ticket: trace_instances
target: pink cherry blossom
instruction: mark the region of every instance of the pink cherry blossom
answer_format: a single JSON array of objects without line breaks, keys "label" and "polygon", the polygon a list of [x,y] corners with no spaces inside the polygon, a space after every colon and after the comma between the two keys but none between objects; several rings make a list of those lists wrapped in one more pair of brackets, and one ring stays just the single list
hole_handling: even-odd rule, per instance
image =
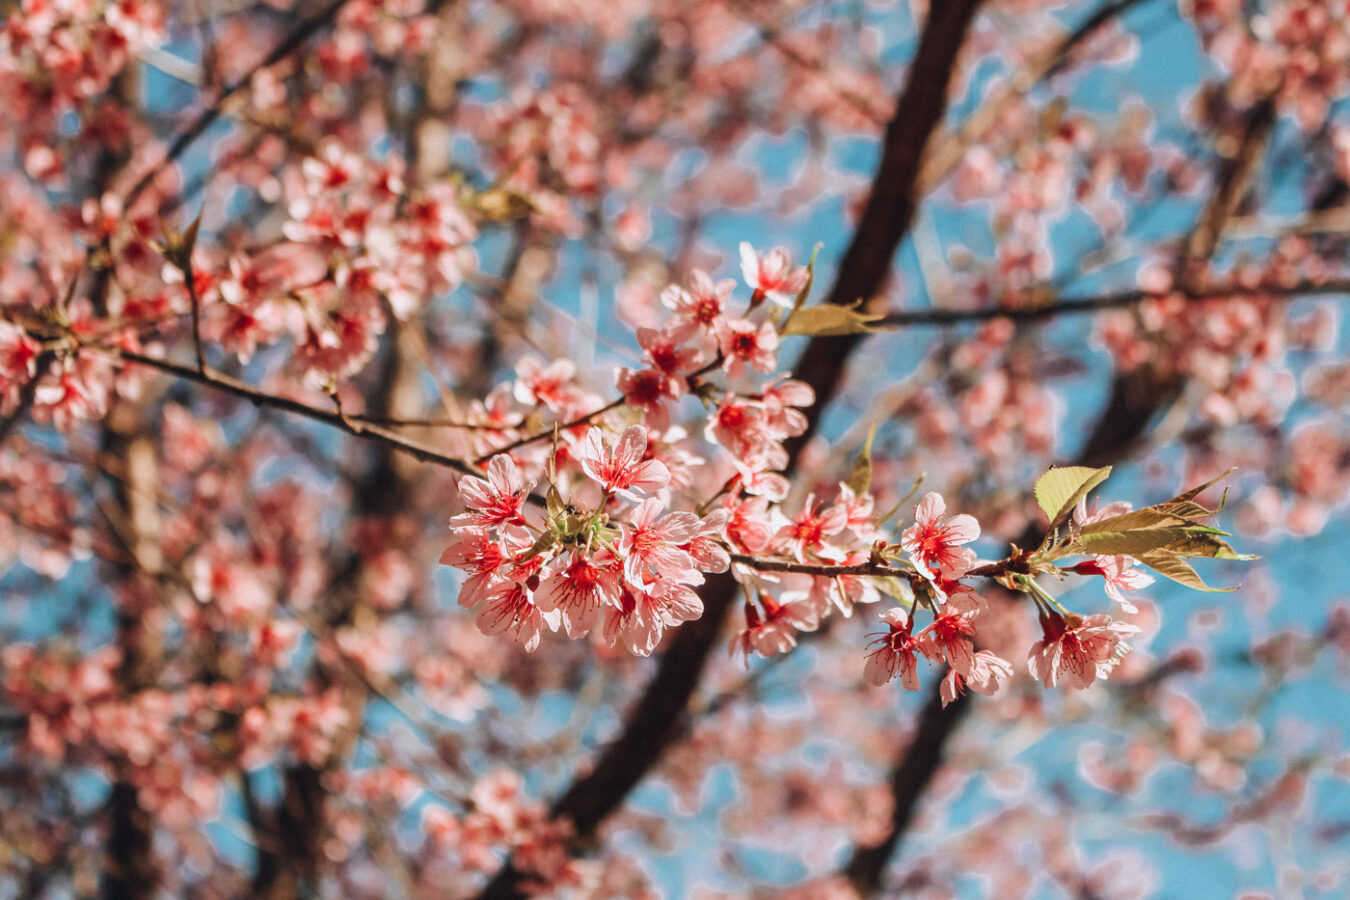
[{"label": "pink cherry blossom", "polygon": [[814,495],[809,495],[797,517],[780,528],[774,540],[783,545],[797,560],[805,562],[809,559],[840,561],[845,554],[841,549],[828,543],[827,539],[839,534],[847,525],[847,513],[842,507],[832,506],[821,509],[822,505],[815,502]]},{"label": "pink cherry blossom", "polygon": [[730,515],[724,507],[710,511],[700,522],[698,529],[694,536],[683,546],[690,555],[700,571],[718,573],[727,571],[730,565],[730,557],[725,542],[725,535]]},{"label": "pink cherry blossom", "polygon": [[616,551],[624,558],[624,572],[629,583],[638,588],[643,586],[649,573],[667,579],[689,584],[701,583],[703,579],[695,566],[693,557],[679,546],[692,540],[698,532],[701,523],[696,515],[686,512],[674,512],[661,516],[665,504],[659,498],[649,498],[638,505],[633,511],[628,522],[623,527]]},{"label": "pink cherry blossom", "polygon": [[747,319],[732,319],[724,323],[718,333],[719,344],[723,357],[723,368],[732,379],[742,376],[748,367],[763,372],[773,372],[777,365],[776,354],[778,335],[771,323],[765,322],[757,326]]},{"label": "pink cherry blossom", "polygon": [[534,605],[543,613],[560,611],[563,625],[569,637],[581,637],[593,627],[603,607],[617,605],[619,601],[621,569],[617,559],[607,552],[591,555],[578,551],[560,557],[541,575],[540,584],[534,595]]},{"label": "pink cherry blossom", "polygon": [[1013,672],[1011,664],[989,651],[981,650],[974,654],[967,671],[963,673],[954,667],[949,670],[940,685],[940,694],[944,708],[959,696],[966,687],[987,695],[992,695],[1000,689],[1004,680],[1010,678]]},{"label": "pink cherry blossom", "polygon": [[488,528],[506,524],[524,524],[523,505],[534,484],[522,481],[518,467],[509,454],[498,454],[488,462],[488,481],[472,477],[460,479],[459,490],[469,510],[453,518],[453,522]]},{"label": "pink cherry blossom", "polygon": [[538,607],[523,584],[513,581],[502,581],[491,587],[484,598],[476,620],[477,626],[486,634],[508,633],[521,644],[527,652],[532,652],[540,645],[541,626],[545,626],[551,631],[556,631],[561,623],[562,613],[558,608],[544,610]]},{"label": "pink cherry blossom", "polygon": [[625,404],[629,407],[644,410],[644,423],[651,431],[664,432],[669,428],[671,421],[671,402],[678,399],[682,392],[679,380],[657,369],[649,368],[635,371],[627,368],[620,368],[616,374],[616,386],[623,395]]},{"label": "pink cherry blossom", "polygon": [[778,247],[761,256],[757,254],[751,245],[743,242],[739,246],[742,274],[746,284],[754,290],[752,305],[767,299],[775,304],[788,308],[794,304],[797,295],[806,285],[810,272],[804,267],[792,268],[789,252],[784,248]]},{"label": "pink cherry blossom", "polygon": [[604,441],[599,428],[590,428],[583,446],[581,460],[583,471],[606,490],[635,500],[635,492],[649,493],[663,487],[670,482],[670,472],[660,460],[643,458],[647,450],[648,441],[646,429],[636,424],[626,429],[619,437],[612,450]]},{"label": "pink cherry blossom", "polygon": [[1098,678],[1106,678],[1119,662],[1131,649],[1124,639],[1139,632],[1138,626],[1113,621],[1108,615],[1098,614],[1082,618],[1047,614],[1042,616],[1043,638],[1032,647],[1028,659],[1028,670],[1049,689],[1061,684],[1074,688],[1087,688]]},{"label": "pink cherry blossom", "polygon": [[918,690],[917,661],[918,640],[911,634],[911,618],[903,608],[893,607],[883,612],[879,618],[889,626],[889,630],[878,634],[869,645],[872,649],[868,653],[864,669],[864,679],[874,685],[883,685],[899,674],[904,688],[908,690]]},{"label": "pink cherry blossom", "polygon": [[933,578],[933,566],[942,577],[953,580],[960,577],[973,566],[975,558],[973,551],[960,547],[977,539],[980,533],[979,523],[972,517],[963,513],[944,520],[945,502],[939,494],[931,492],[925,496],[916,509],[914,525],[902,533],[902,546],[910,555],[921,574]]},{"label": "pink cherry blossom", "polygon": [[661,293],[661,302],[674,312],[671,322],[676,325],[692,324],[708,332],[716,331],[726,314],[735,282],[729,279],[714,283],[704,270],[696,269],[692,272],[690,287],[687,291],[673,284]]},{"label": "pink cherry blossom", "polygon": [[969,616],[945,610],[921,634],[919,648],[924,655],[936,661],[945,661],[955,671],[964,676],[969,674],[974,663],[975,653],[973,642],[975,628]]},{"label": "pink cherry blossom", "polygon": [[1103,579],[1106,594],[1126,613],[1133,614],[1138,612],[1138,608],[1125,596],[1123,592],[1134,592],[1152,585],[1155,580],[1153,576],[1139,567],[1137,560],[1130,556],[1121,555],[1117,556],[1096,556],[1094,560],[1076,564],[1070,570],[1083,575],[1100,575]]}]

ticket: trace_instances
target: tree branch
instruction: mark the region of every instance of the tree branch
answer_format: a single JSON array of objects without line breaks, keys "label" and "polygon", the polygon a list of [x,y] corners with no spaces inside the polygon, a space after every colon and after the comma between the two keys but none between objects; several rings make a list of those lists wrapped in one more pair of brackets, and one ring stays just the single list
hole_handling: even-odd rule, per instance
[{"label": "tree branch", "polygon": [[194,121],[175,138],[163,159],[143,175],[128,192],[123,203],[124,209],[129,209],[159,174],[164,169],[178,160],[186,151],[223,113],[226,102],[237,93],[249,86],[256,75],[279,62],[301,47],[306,40],[334,19],[347,0],[331,0],[321,10],[297,24],[265,58],[235,81],[225,86],[212,104],[202,111]]},{"label": "tree branch", "polygon": [[[880,292],[890,274],[895,253],[911,227],[921,193],[917,184],[925,150],[946,111],[957,56],[982,0],[951,0],[932,4],[916,53],[884,138],[881,161],[855,234],[839,265],[837,278],[824,302],[849,306],[861,300],[867,303]],[[844,367],[840,364],[861,341],[861,334],[814,338],[805,349],[795,368],[795,377],[814,386],[818,397],[833,396],[842,378]],[[787,443],[789,453],[795,453],[813,431],[825,404],[820,402],[805,411],[810,427],[807,433]]]},{"label": "tree branch", "polygon": [[1027,95],[1035,85],[1061,72],[1068,66],[1073,50],[1092,37],[1104,26],[1146,0],[1111,0],[1047,50],[1033,59],[999,88],[997,92],[961,123],[956,130],[936,135],[924,160],[918,183],[919,196],[930,193],[957,165],[967,150],[986,135],[1012,102]]},{"label": "tree branch", "polygon": [[1292,300],[1308,296],[1350,296],[1350,279],[1319,282],[1303,281],[1295,284],[1261,286],[1240,284],[1212,285],[1161,292],[1137,290],[1123,291],[1090,296],[1065,298],[1057,301],[1019,307],[994,307],[971,309],[929,309],[902,311],[890,314],[872,324],[878,326],[905,327],[935,326],[939,327],[1004,319],[1016,322],[1038,322],[1065,316],[1091,314],[1112,309],[1128,309],[1151,300],[1160,300],[1176,296],[1195,302],[1262,297],[1283,300]]}]

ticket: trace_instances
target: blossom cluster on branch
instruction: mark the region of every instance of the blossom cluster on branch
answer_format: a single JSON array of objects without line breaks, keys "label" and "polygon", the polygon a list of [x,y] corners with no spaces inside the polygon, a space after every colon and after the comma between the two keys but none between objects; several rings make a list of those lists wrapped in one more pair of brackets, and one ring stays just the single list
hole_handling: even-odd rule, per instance
[{"label": "blossom cluster on branch", "polygon": [[[1084,617],[1070,611],[1035,580],[1041,574],[1101,576],[1109,597],[1128,613],[1138,611],[1124,594],[1152,584],[1141,559],[1178,581],[1195,575],[1180,555],[1238,556],[1197,519],[1214,514],[1184,495],[1162,511],[1135,510],[1119,501],[1088,513],[1086,495],[1110,470],[1052,469],[1036,489],[1052,528],[1040,548],[979,566],[970,544],[980,537],[980,524],[967,513],[948,517],[942,495],[928,492],[897,541],[885,525],[899,510],[879,516],[871,490],[870,443],[831,502],[791,498],[784,441],[806,429],[801,409],[814,401],[808,386],[777,376],[749,391],[742,386],[749,369],[773,376],[779,338],[800,328],[812,276],[809,268],[794,268],[782,248],[761,255],[741,244],[742,274],[751,293],[742,310],[734,309],[734,284],[696,270],[688,287],[670,285],[661,298],[672,313],[667,325],[637,330],[645,368],[616,370],[621,399],[601,407],[574,382],[575,368],[565,361],[522,363],[508,392],[516,407],[496,403],[496,418],[532,420],[539,430],[530,435],[494,430],[497,449],[483,454],[487,477],[463,476],[458,485],[467,510],[451,519],[452,540],[440,560],[465,572],[459,603],[478,610],[477,623],[487,634],[510,633],[530,652],[538,648],[545,630],[581,639],[596,630],[604,642],[641,656],[652,654],[666,631],[703,615],[696,589],[709,574],[731,571],[745,592],[744,626],[733,639],[732,651],[769,657],[789,650],[834,612],[844,616],[887,595],[899,603],[878,615],[888,630],[877,634],[866,655],[865,676],[876,685],[900,676],[904,688],[918,690],[918,658],[947,667],[941,694],[948,703],[968,688],[993,694],[1014,671],[1009,661],[978,645],[985,603],[969,579],[992,578],[1033,598],[1045,636],[1027,651],[1028,671],[1047,686],[1086,687],[1109,673],[1130,649],[1126,639],[1139,628],[1099,613]],[[712,496],[695,497],[694,470],[722,458],[734,472]],[[688,393],[701,403],[692,425],[672,424],[677,401]],[[866,320],[817,317],[815,328],[867,328]],[[1056,563],[1072,554],[1090,557],[1070,569]],[[929,624],[915,630],[919,612],[931,614]]]}]

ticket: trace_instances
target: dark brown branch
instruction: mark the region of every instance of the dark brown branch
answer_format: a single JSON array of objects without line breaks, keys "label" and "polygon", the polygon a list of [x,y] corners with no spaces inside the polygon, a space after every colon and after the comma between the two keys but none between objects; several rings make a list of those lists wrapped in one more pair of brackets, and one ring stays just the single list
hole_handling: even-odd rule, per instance
[{"label": "dark brown branch", "polygon": [[956,166],[969,148],[984,138],[1012,102],[1028,94],[1035,85],[1065,70],[1072,58],[1073,51],[1093,36],[1103,27],[1146,0],[1110,0],[1045,52],[1031,60],[953,131],[940,134],[934,138],[924,160],[918,183],[920,196],[930,193]]},{"label": "dark brown branch", "polygon": [[261,408],[269,408],[301,416],[334,427],[351,435],[375,441],[405,453],[421,461],[445,467],[465,474],[480,475],[481,471],[462,459],[448,455],[430,446],[403,436],[384,427],[335,412],[318,408],[297,400],[267,393],[239,380],[212,370],[200,372],[193,367],[137,353],[100,347],[86,348],[106,352],[124,361],[152,368],[181,379],[209,386],[245,400]]},{"label": "dark brown branch", "polygon": [[[837,278],[824,302],[848,306],[860,301],[869,302],[882,291],[900,244],[912,225],[920,194],[916,186],[926,146],[945,113],[960,48],[981,0],[953,0],[932,4],[907,79],[885,133],[880,164],[855,235],[839,265]],[[861,335],[846,335],[812,339],[795,366],[795,377],[815,387],[818,398],[833,396],[844,374],[841,363],[860,342]],[[825,405],[820,401],[806,412],[812,431]],[[805,435],[789,443],[789,450],[794,453],[805,440]]]},{"label": "dark brown branch", "polygon": [[879,888],[882,875],[901,838],[907,831],[917,808],[917,800],[923,796],[942,761],[946,742],[969,710],[970,702],[967,695],[960,697],[944,707],[939,690],[934,686],[921,712],[912,738],[891,774],[890,787],[894,802],[890,827],[884,839],[876,845],[856,848],[843,870],[844,875],[860,896],[870,896]]},{"label": "dark brown branch", "polygon": [[924,309],[892,313],[877,322],[878,326],[906,327],[947,326],[1004,319],[1016,322],[1039,322],[1061,317],[1090,314],[1113,309],[1128,309],[1149,301],[1179,296],[1190,302],[1259,298],[1290,300],[1313,296],[1350,296],[1350,280],[1334,280],[1319,283],[1301,282],[1291,285],[1254,286],[1248,285],[1213,285],[1170,292],[1124,291],[1085,297],[1066,298],[1041,304],[1010,308],[996,307],[969,309]]},{"label": "dark brown branch", "polygon": [[[926,579],[912,568],[902,568],[882,562],[869,562],[850,564],[809,563],[734,553],[730,555],[733,562],[756,570],[829,577],[860,576],[869,577],[900,577],[915,583],[922,583]],[[1011,572],[1031,573],[1022,557],[1013,557],[977,567],[966,573],[967,577],[992,578]]]}]

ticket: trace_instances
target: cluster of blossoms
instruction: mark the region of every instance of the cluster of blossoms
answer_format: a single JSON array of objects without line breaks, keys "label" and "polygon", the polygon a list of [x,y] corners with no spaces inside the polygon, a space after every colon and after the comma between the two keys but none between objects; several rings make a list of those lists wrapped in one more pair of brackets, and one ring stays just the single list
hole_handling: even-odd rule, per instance
[{"label": "cluster of blossoms", "polygon": [[[815,399],[808,386],[776,377],[752,392],[717,388],[703,377],[719,367],[729,380],[743,380],[750,370],[772,374],[776,368],[777,329],[767,318],[751,319],[766,299],[787,307],[808,281],[807,269],[792,267],[785,251],[776,250],[761,257],[746,245],[741,254],[752,295],[746,315],[735,316],[730,307],[734,281],[715,282],[704,272],[695,272],[689,289],[672,286],[661,297],[672,315],[662,327],[638,329],[644,367],[615,372],[622,400],[596,411],[599,400],[580,386],[571,363],[523,360],[510,390],[498,390],[473,414],[479,424],[503,427],[479,434],[511,450],[491,456],[486,479],[465,478],[460,489],[468,510],[451,521],[456,536],[442,560],[469,573],[459,602],[480,609],[478,622],[486,632],[509,632],[533,650],[543,627],[579,638],[598,626],[607,642],[643,656],[652,652],[666,629],[703,614],[696,590],[706,574],[727,571],[731,552],[759,552],[779,530],[769,506],[787,497],[788,481],[778,472],[789,460],[782,442],[805,431],[807,421],[799,409]],[[699,512],[670,509],[677,491],[689,492],[697,467],[709,467],[684,428],[671,424],[679,400],[693,394],[711,409],[702,432],[707,442],[727,451],[717,462],[729,475]],[[551,442],[520,434],[519,424],[544,410],[558,423]],[[542,475],[548,476],[548,496],[541,510],[530,506],[531,492]],[[615,438],[606,439],[605,418],[640,422],[612,428]]]},{"label": "cluster of blossoms", "polygon": [[324,143],[317,154],[285,173],[289,217],[282,230],[288,242],[251,254],[234,254],[214,279],[220,301],[203,310],[209,336],[246,361],[258,347],[291,336],[308,375],[319,381],[348,377],[361,369],[374,353],[390,313],[403,319],[415,313],[423,301],[459,284],[473,257],[467,247],[477,234],[454,184],[440,183],[409,197],[403,181],[403,162],[396,156],[381,164],[344,149],[336,139]]},{"label": "cluster of blossoms", "polygon": [[1278,106],[1289,112],[1305,132],[1315,132],[1325,121],[1333,103],[1350,85],[1350,5],[1340,0],[1285,0],[1270,4],[1254,19],[1239,0],[1192,0],[1182,6],[1200,31],[1206,50],[1231,73],[1233,81],[1229,91],[1241,107],[1271,96]]},{"label": "cluster of blossoms", "polygon": [[502,186],[528,199],[534,219],[544,226],[571,233],[579,231],[580,223],[571,207],[573,200],[593,198],[605,180],[602,170],[601,145],[597,131],[598,115],[594,101],[570,85],[537,92],[520,92],[508,106],[490,108],[485,115],[487,130],[493,137],[493,162],[503,174]]},{"label": "cluster of blossoms", "polygon": [[[0,86],[7,114],[21,120],[30,116],[46,121],[59,112],[74,109],[105,91],[113,79],[141,49],[159,44],[165,37],[163,6],[146,0],[24,0],[10,12],[0,33]],[[51,153],[35,146],[27,149],[29,170],[37,177],[46,172]]]},{"label": "cluster of blossoms", "polygon": [[[608,644],[645,657],[654,651],[666,630],[703,615],[698,589],[708,574],[729,571],[745,592],[744,625],[732,639],[732,651],[770,656],[787,651],[833,612],[849,617],[857,604],[874,604],[886,593],[905,604],[880,614],[889,630],[874,639],[865,662],[866,679],[880,685],[900,674],[903,686],[916,690],[918,657],[948,666],[941,693],[948,702],[967,688],[991,694],[1013,674],[1010,662],[976,644],[986,603],[964,579],[1012,572],[993,563],[979,568],[972,548],[981,528],[970,515],[947,516],[944,498],[931,492],[918,504],[913,525],[891,542],[875,510],[869,477],[851,477],[828,504],[811,495],[790,505],[785,440],[806,430],[810,387],[775,376],[751,393],[734,387],[751,369],[773,376],[782,315],[774,307],[792,309],[810,277],[779,249],[762,256],[743,244],[741,269],[752,294],[741,317],[732,310],[733,283],[695,271],[688,286],[671,286],[660,295],[670,320],[637,330],[644,366],[616,371],[621,399],[606,405],[578,385],[574,366],[523,360],[513,383],[500,388],[474,413],[488,443],[485,478],[465,476],[458,487],[467,510],[451,519],[453,539],[440,560],[465,572],[459,599],[486,633],[509,633],[532,652],[546,629],[577,638],[596,632]],[[1123,639],[1138,629],[1098,614],[1082,620],[1041,591],[1021,587],[1036,597],[1046,637],[1030,651],[1029,672],[1046,683],[1084,687],[1110,671],[1129,648]],[[1109,594],[1127,613],[1136,611],[1123,594],[1152,582],[1130,556],[1102,553],[1060,573],[1102,576]],[[692,394],[703,402],[702,447],[673,419],[681,399]],[[1073,519],[1077,530],[1129,510],[1114,503],[1090,515],[1082,504]],[[546,411],[556,418],[530,434],[522,427]],[[932,623],[916,631],[913,620],[921,608],[932,613]],[[733,387],[719,387],[706,380],[719,368]]]},{"label": "cluster of blossoms", "polygon": [[[882,684],[899,675],[906,689],[918,689],[917,661],[920,657],[949,666],[940,689],[945,704],[968,688],[991,695],[1013,671],[1010,662],[987,650],[975,650],[976,633],[987,604],[970,586],[959,581],[975,565],[974,553],[962,546],[978,538],[979,524],[967,514],[944,519],[945,505],[940,496],[931,492],[918,506],[915,525],[903,532],[901,546],[909,552],[917,570],[932,581],[942,605],[934,604],[932,623],[915,632],[911,612],[901,608],[889,609],[880,616],[889,629],[876,635],[867,659],[865,677],[874,684]],[[1049,687],[1085,688],[1108,675],[1131,649],[1124,639],[1139,632],[1139,627],[1098,614],[1082,618],[1034,591],[1044,638],[1031,647],[1027,661],[1028,672]],[[1146,587],[1154,581],[1129,555],[1093,554],[1091,559],[1062,571],[1102,576],[1107,593],[1127,614],[1139,611],[1122,593]],[[1082,500],[1073,514],[1078,527],[1131,512],[1128,503],[1112,503],[1089,515]]]},{"label": "cluster of blossoms", "polygon": [[513,864],[525,875],[528,884],[546,886],[550,889],[595,887],[597,864],[572,859],[566,848],[572,831],[568,823],[551,818],[545,805],[526,797],[520,777],[513,772],[498,770],[483,777],[474,784],[470,794],[470,811],[460,818],[444,806],[428,805],[423,812],[424,826],[438,866],[447,865],[447,858],[457,858],[462,868],[487,873],[495,872],[500,863],[498,848],[505,847],[510,851]]},{"label": "cluster of blossoms", "polygon": [[[730,559],[713,538],[726,515],[714,513],[702,518],[690,512],[665,512],[665,502],[653,494],[670,484],[670,472],[660,459],[646,459],[647,435],[642,425],[627,428],[612,447],[605,444],[597,427],[589,430],[580,450],[580,465],[589,483],[576,485],[569,503],[557,505],[542,525],[531,522],[524,504],[534,483],[525,483],[510,455],[497,455],[489,465],[489,480],[465,479],[460,488],[470,509],[451,521],[457,535],[441,560],[470,572],[459,597],[462,606],[479,607],[478,624],[487,633],[511,632],[531,651],[538,645],[542,625],[581,638],[599,623],[609,644],[620,642],[633,653],[647,656],[655,647],[665,628],[701,616],[703,607],[693,588],[703,582],[703,572],[725,571]],[[588,488],[601,499],[589,504],[583,498]],[[626,520],[619,515],[619,505],[628,502]]]},{"label": "cluster of blossoms", "polygon": [[[161,228],[158,218],[144,211],[158,201],[152,191],[129,214],[115,193],[86,201],[74,217],[75,230],[60,231],[55,222],[23,220],[32,198],[4,195],[5,205],[21,217],[23,234],[2,268],[15,287],[2,302],[11,315],[0,326],[0,414],[12,411],[25,401],[38,422],[51,422],[64,432],[78,422],[103,418],[115,396],[136,397],[148,372],[113,362],[116,352],[159,353],[157,330],[182,331],[193,291],[200,302],[202,337],[247,362],[261,347],[291,341],[297,367],[314,386],[355,375],[373,356],[390,317],[405,318],[419,312],[422,304],[460,284],[474,261],[470,244],[477,235],[470,210],[457,185],[443,181],[415,191],[404,185],[402,160],[394,154],[381,163],[350,152],[331,138],[312,156],[284,169],[265,193],[270,202],[286,201],[282,240],[261,247],[199,250],[191,262],[191,293],[183,270],[154,250]],[[116,275],[100,288],[78,277],[81,258],[105,248],[115,262]],[[53,277],[64,293],[70,283],[91,289],[89,296],[71,290],[64,298],[45,281]],[[71,270],[35,278],[59,257]],[[26,401],[22,392],[31,385],[34,394]]]}]

